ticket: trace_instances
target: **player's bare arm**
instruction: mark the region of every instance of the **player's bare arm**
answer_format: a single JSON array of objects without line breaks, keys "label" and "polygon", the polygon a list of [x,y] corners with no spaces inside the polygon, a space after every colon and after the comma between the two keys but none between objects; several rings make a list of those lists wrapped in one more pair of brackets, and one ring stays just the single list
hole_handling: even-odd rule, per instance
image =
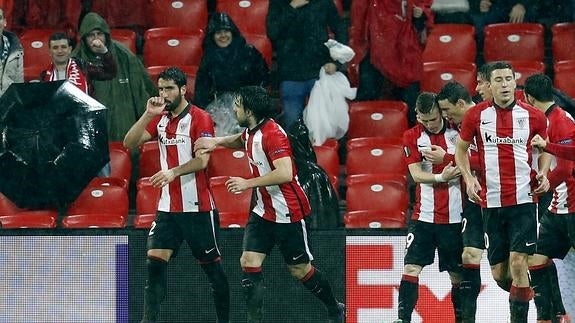
[{"label": "player's bare arm", "polygon": [[216,147],[220,146],[230,148],[242,148],[244,145],[244,141],[242,140],[241,133],[223,137],[202,137],[197,139],[194,143],[194,152],[198,154],[207,153],[213,151]]},{"label": "player's bare arm", "polygon": [[247,179],[236,177],[232,177],[225,183],[229,191],[234,193],[256,187],[262,187],[283,184],[291,181],[293,177],[292,161],[290,157],[283,157],[272,161],[275,169],[265,175],[253,178]]},{"label": "player's bare arm", "polygon": [[186,163],[172,168],[167,170],[161,170],[157,172],[157,173],[150,177],[151,184],[155,187],[162,187],[173,181],[176,178],[183,175],[199,171],[204,169],[207,167],[209,160],[209,154],[197,154],[195,157]]}]

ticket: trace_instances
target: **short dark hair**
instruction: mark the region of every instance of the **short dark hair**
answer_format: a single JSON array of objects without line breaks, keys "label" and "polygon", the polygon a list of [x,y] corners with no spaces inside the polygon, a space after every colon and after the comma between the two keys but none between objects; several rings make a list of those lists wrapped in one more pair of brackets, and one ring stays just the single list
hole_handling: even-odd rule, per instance
[{"label": "short dark hair", "polygon": [[479,77],[485,80],[489,81],[489,77],[491,69],[492,69],[493,63],[484,63],[477,71],[477,75],[478,73]]},{"label": "short dark hair", "polygon": [[264,118],[272,116],[271,102],[270,98],[268,94],[264,88],[259,86],[245,86],[240,88],[236,91],[236,95],[239,99],[245,110],[250,110],[258,121]]},{"label": "short dark hair", "polygon": [[52,33],[50,37],[49,38],[49,42],[52,41],[63,40],[63,39],[67,40],[68,45],[71,46],[72,46],[72,41],[65,32],[58,31],[53,33]]},{"label": "short dark hair", "polygon": [[426,114],[431,113],[431,111],[435,108],[439,108],[436,104],[436,95],[435,93],[427,92],[423,92],[421,93],[420,93],[416,100],[416,111],[421,112],[419,113]]},{"label": "short dark hair", "polygon": [[503,61],[496,61],[491,63],[489,70],[488,68],[488,76],[487,80],[490,81],[491,81],[491,77],[494,70],[503,69],[509,69],[512,71],[513,77],[514,78],[515,78],[515,74],[514,70],[512,66],[509,62]]},{"label": "short dark hair", "polygon": [[187,77],[186,75],[180,68],[176,67],[168,67],[158,75],[158,79],[171,80],[179,87],[186,86],[187,84]]},{"label": "short dark hair", "polygon": [[471,97],[469,93],[465,87],[461,84],[455,81],[450,82],[446,83],[436,97],[436,102],[447,99],[451,104],[455,104],[460,99],[464,101],[469,104],[473,102]]},{"label": "short dark hair", "polygon": [[535,74],[528,77],[525,82],[524,86],[524,90],[525,94],[534,97],[537,101],[544,102],[549,102],[554,100],[553,95],[553,83],[551,79],[547,75],[543,74]]}]

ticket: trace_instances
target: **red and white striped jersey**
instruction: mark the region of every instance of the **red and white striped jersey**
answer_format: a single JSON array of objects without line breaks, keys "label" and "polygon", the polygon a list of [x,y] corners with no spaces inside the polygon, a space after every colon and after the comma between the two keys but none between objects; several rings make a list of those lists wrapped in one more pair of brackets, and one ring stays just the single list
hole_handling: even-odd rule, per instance
[{"label": "red and white striped jersey", "polygon": [[297,222],[309,215],[311,210],[309,201],[303,189],[298,181],[297,171],[293,158],[291,146],[288,138],[284,130],[273,119],[267,119],[251,130],[246,129],[242,134],[250,164],[254,177],[264,176],[275,169],[273,161],[280,158],[289,157],[292,161],[293,177],[290,182],[277,185],[263,187],[259,187],[254,190],[256,197],[255,205],[252,206],[252,211],[258,215],[269,221],[280,223],[290,223]]},{"label": "red and white striped jersey", "polygon": [[460,136],[464,141],[471,142],[476,139],[479,156],[479,167],[485,171],[478,172],[478,179],[481,185],[482,189],[479,193],[482,200],[481,204],[482,208],[503,207],[526,203],[537,202],[537,196],[531,192],[538,185],[535,179],[536,173],[532,167],[534,153],[530,144],[532,138],[536,133],[547,139],[546,125],[547,126],[545,114],[535,108],[518,100],[506,108],[499,107],[494,103],[476,105],[467,112],[462,122]]},{"label": "red and white striped jersey", "polygon": [[[559,183],[554,190],[552,200],[548,208],[550,212],[557,214],[575,213],[575,179],[572,175],[574,163],[568,160],[559,158],[554,158],[552,163],[551,170],[548,175],[550,183],[554,184]],[[575,138],[575,122],[571,116],[558,106],[554,105],[545,112],[549,121],[548,128],[549,141],[555,143],[566,145],[573,145]]]},{"label": "red and white striped jersey", "polygon": [[[421,163],[421,167],[423,171],[435,174],[440,174],[445,166],[453,159],[458,134],[457,130],[447,126],[447,122],[444,121],[443,129],[439,133],[435,134],[428,132],[423,125],[419,124],[408,130],[403,135],[403,139],[405,154],[406,165],[417,163]],[[411,219],[430,223],[441,224],[460,223],[463,210],[463,194],[461,183],[461,178],[457,178],[445,183],[417,183],[416,188],[416,200]],[[447,153],[442,164],[433,165],[428,161],[424,159],[421,153],[424,149],[431,149],[431,145],[436,145],[442,147]]]},{"label": "red and white striped jersey", "polygon": [[[166,114],[156,117],[147,125],[146,129],[152,136],[158,138],[161,169],[166,170],[185,164],[194,158],[193,145],[196,139],[203,137],[214,137],[214,127],[213,122],[209,114],[193,105],[189,104],[183,112],[176,117]],[[205,169],[197,172],[186,174],[176,178],[170,183],[162,188],[161,196],[158,205],[158,210],[166,212],[198,212],[211,211],[215,206],[208,185],[208,179]]]}]

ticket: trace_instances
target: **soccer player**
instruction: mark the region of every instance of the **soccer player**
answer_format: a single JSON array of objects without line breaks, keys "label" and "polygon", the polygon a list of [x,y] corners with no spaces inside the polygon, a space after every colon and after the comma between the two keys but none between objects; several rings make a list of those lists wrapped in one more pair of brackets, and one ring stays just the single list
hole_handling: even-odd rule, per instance
[{"label": "soccer player", "polygon": [[[537,174],[532,167],[532,148],[530,142],[534,135],[539,134],[546,139],[547,121],[545,115],[540,111],[515,99],[516,80],[512,66],[506,62],[494,62],[490,70],[488,80],[493,97],[493,101],[470,110],[463,119],[455,155],[455,159],[465,181],[468,197],[482,206],[486,246],[490,263],[497,273],[499,267],[509,267],[512,280],[509,297],[511,318],[511,323],[526,323],[530,300],[532,295],[529,283],[527,256],[535,252],[537,235],[537,195],[546,192],[549,188],[549,183],[544,174]],[[468,150],[474,139],[477,144],[481,171],[477,173],[478,177],[473,176],[470,166]],[[546,154],[542,154],[543,162],[550,157]]]},{"label": "soccer player", "polygon": [[209,160],[209,154],[197,154],[193,152],[193,142],[200,137],[212,137],[214,133],[214,125],[208,113],[189,103],[185,98],[187,77],[180,69],[171,67],[159,74],[157,84],[160,96],[148,98],[145,112],[126,134],[124,144],[127,148],[134,149],[148,140],[157,137],[160,150],[160,163],[162,169],[150,178],[151,184],[162,189],[155,220],[149,232],[147,244],[147,260],[148,276],[145,287],[143,323],[156,322],[162,301],[167,297],[167,266],[170,259],[176,256],[182,242],[186,241],[210,281],[217,315],[218,323],[229,323],[229,290],[228,281],[221,264],[221,257],[217,241],[219,222],[208,185],[208,179],[205,170]]},{"label": "soccer player", "polygon": [[[452,285],[451,295],[456,319],[459,323],[461,317],[459,292],[461,256],[463,248],[461,233],[461,214],[463,210],[463,194],[459,170],[453,164],[453,154],[458,133],[456,129],[451,128],[443,118],[435,100],[435,93],[422,92],[416,100],[416,112],[418,124],[403,134],[403,139],[406,163],[412,177],[416,183],[416,201],[406,237],[406,251],[404,259],[404,270],[400,284],[398,318],[395,323],[411,322],[412,314],[418,298],[419,276],[424,267],[433,263],[436,249],[438,251],[440,271],[448,271]],[[444,152],[441,161],[437,160],[435,164],[425,158],[424,153],[432,150]]]},{"label": "soccer player", "polygon": [[[462,257],[462,280],[460,284],[460,293],[462,316],[463,322],[468,323],[475,322],[476,311],[477,307],[477,300],[481,287],[480,264],[485,247],[483,225],[481,210],[480,205],[465,198],[462,223],[463,250]],[[449,82],[441,89],[436,98],[437,103],[445,118],[458,127],[459,127],[463,118],[468,111],[475,106],[469,93],[465,87],[459,83],[455,82]],[[479,163],[476,145],[471,145],[469,150],[470,156],[470,163],[471,169],[475,172],[479,171]],[[490,94],[490,91],[481,89],[478,93]]]},{"label": "soccer player", "polygon": [[345,321],[345,305],[336,301],[327,278],[310,263],[313,259],[309,249],[305,219],[310,213],[310,203],[304,191],[299,183],[290,142],[285,132],[270,116],[272,112],[269,96],[263,88],[255,86],[247,86],[239,89],[234,101],[236,117],[241,127],[248,127],[241,133],[224,137],[200,138],[194,144],[195,153],[206,154],[219,146],[238,148],[245,147],[250,161],[253,178],[230,177],[226,184],[228,191],[235,193],[253,189],[255,197],[243,237],[243,252],[240,260],[243,273],[242,285],[246,298],[248,323],[262,322],[263,317],[262,310],[264,294],[264,285],[262,271],[262,264],[275,245],[278,245],[292,276],[296,278],[326,306],[330,322],[339,323]]},{"label": "soccer player", "polygon": [[[532,285],[535,292],[535,302],[537,309],[537,323],[551,322],[552,318],[559,322],[570,322],[570,318],[566,314],[561,295],[555,264],[551,258],[564,259],[571,247],[575,245],[575,192],[575,179],[571,174],[575,163],[565,159],[557,158],[555,165],[548,175],[550,186],[555,189],[552,200],[545,214],[541,217],[540,222],[536,253],[529,258],[529,269]],[[553,101],[553,84],[551,79],[543,74],[537,74],[526,78],[524,90],[527,102],[546,114],[549,121],[548,126],[549,141],[560,145],[573,144],[575,137],[575,123],[572,117]]]}]

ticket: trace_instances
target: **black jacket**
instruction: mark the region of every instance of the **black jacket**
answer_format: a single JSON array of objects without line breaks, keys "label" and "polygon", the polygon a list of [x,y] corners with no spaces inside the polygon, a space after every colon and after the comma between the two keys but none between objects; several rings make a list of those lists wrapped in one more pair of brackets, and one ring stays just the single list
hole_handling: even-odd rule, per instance
[{"label": "black jacket", "polygon": [[289,0],[270,0],[266,23],[267,33],[272,43],[277,56],[278,80],[302,81],[317,78],[321,67],[326,63],[332,62],[328,48],[323,44],[329,39],[328,28],[335,34],[335,39],[341,43],[347,44],[347,32],[345,24],[341,18],[332,0],[310,0],[308,4],[300,8],[295,9],[291,7]]},{"label": "black jacket", "polygon": [[[211,18],[204,41],[204,53],[196,77],[194,96],[194,104],[205,109],[218,92],[234,91],[243,86],[254,85],[268,86],[269,80],[269,69],[261,53],[253,45],[248,44],[233,21],[224,13],[217,13]],[[232,42],[225,48],[218,47],[213,40],[213,35],[220,29],[226,29],[232,32]]]}]

